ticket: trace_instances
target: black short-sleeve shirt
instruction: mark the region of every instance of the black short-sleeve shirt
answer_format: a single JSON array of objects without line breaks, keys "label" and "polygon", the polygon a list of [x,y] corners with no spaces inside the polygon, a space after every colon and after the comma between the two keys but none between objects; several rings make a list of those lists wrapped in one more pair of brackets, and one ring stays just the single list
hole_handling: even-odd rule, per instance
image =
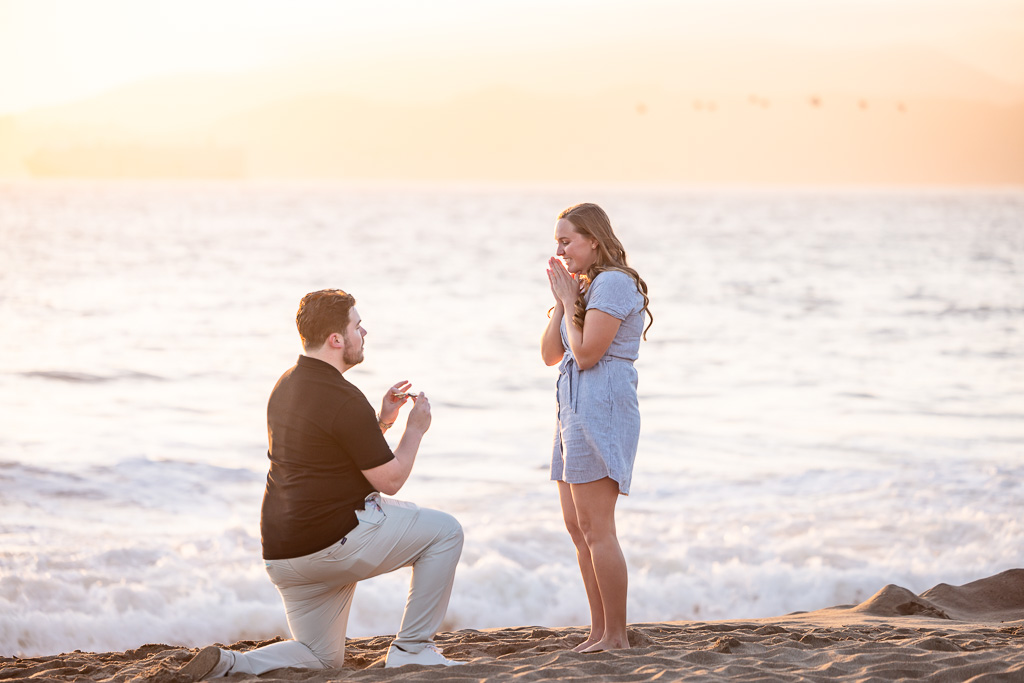
[{"label": "black short-sleeve shirt", "polygon": [[336,368],[325,362],[301,355],[296,365],[282,375],[271,394],[267,411],[270,466],[261,511],[261,531],[264,560],[289,559],[317,552],[338,541],[358,525],[354,511],[363,507],[365,497],[375,490],[361,472],[384,464],[394,457],[379,428],[374,410],[361,391],[345,379]]}]

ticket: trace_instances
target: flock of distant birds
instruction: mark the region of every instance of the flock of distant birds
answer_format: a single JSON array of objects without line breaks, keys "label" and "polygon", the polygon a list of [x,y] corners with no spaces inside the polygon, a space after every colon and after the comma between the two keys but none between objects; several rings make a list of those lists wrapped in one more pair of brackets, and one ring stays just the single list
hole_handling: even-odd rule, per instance
[{"label": "flock of distant birds", "polygon": [[[692,105],[694,110],[704,112],[714,112],[718,110],[718,103],[714,100],[706,100],[694,99]],[[748,103],[752,106],[767,109],[771,107],[771,101],[767,98],[752,94],[748,98]],[[820,108],[824,106],[823,98],[818,95],[811,95],[807,101],[810,108]],[[859,99],[857,105],[859,110],[866,111],[871,107],[867,99]],[[641,115],[646,114],[648,110],[647,105],[639,102],[636,106],[636,112]],[[900,101],[896,103],[896,110],[902,114],[907,113],[907,107],[904,102]]]}]

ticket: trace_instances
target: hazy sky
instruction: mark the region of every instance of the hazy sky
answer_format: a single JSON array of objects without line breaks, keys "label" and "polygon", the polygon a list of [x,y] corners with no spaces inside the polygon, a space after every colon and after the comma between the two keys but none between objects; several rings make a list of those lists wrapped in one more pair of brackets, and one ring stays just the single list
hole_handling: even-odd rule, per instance
[{"label": "hazy sky", "polygon": [[400,69],[404,59],[426,56],[460,65],[459,77],[429,83],[440,94],[469,85],[530,86],[530,71],[509,68],[521,56],[549,53],[574,56],[584,65],[588,52],[638,49],[655,44],[675,44],[698,50],[761,51],[922,47],[938,51],[1009,83],[1024,85],[1024,0],[463,0],[380,0],[373,2],[333,0],[0,0],[0,113],[73,100],[158,75],[239,72],[283,62],[346,63],[351,67],[354,83],[374,81],[376,68]]}]

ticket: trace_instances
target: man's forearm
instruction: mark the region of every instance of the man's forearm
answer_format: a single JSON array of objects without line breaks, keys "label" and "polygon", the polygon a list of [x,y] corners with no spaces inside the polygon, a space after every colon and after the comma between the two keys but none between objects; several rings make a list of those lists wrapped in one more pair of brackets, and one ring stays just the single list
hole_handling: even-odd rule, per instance
[{"label": "man's forearm", "polygon": [[418,429],[407,427],[398,445],[393,452],[399,465],[395,473],[394,485],[396,489],[404,485],[410,475],[420,445],[425,432]]}]

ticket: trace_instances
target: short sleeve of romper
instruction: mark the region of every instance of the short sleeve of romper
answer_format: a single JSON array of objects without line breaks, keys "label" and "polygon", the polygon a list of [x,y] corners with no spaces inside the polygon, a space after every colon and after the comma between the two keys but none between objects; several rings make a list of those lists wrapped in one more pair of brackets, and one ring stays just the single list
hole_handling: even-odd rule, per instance
[{"label": "short sleeve of romper", "polygon": [[591,288],[586,306],[587,310],[597,309],[623,321],[632,313],[636,312],[637,304],[640,299],[636,283],[631,276],[620,271],[605,271],[595,279]]}]

